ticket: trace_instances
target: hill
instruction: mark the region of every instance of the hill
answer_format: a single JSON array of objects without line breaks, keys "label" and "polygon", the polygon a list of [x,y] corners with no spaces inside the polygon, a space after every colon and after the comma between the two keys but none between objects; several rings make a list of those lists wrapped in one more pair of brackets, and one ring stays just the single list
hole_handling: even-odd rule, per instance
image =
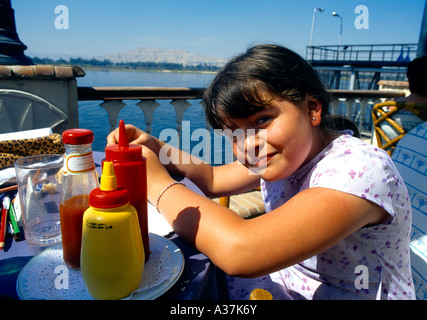
[{"label": "hill", "polygon": [[174,49],[166,50],[158,48],[137,48],[124,52],[94,58],[102,61],[104,60],[108,60],[114,63],[135,63],[144,62],[165,63],[180,64],[184,66],[192,66],[203,65],[221,67],[225,64],[226,60],[222,58],[203,55],[199,56],[188,52],[188,51],[180,49]]}]

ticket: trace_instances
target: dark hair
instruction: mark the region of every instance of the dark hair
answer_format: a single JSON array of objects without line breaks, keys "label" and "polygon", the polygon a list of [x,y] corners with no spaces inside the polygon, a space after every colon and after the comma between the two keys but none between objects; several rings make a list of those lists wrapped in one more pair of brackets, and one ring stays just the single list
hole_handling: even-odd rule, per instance
[{"label": "dark hair", "polygon": [[411,93],[423,94],[427,94],[427,83],[425,79],[427,72],[427,56],[423,56],[415,59],[409,63],[407,71],[407,76]]},{"label": "dark hair", "polygon": [[213,128],[219,128],[228,127],[228,118],[246,118],[263,108],[274,98],[286,99],[296,104],[304,102],[309,97],[316,98],[322,105],[322,127],[327,127],[329,113],[328,111],[330,98],[317,74],[308,62],[294,52],[284,47],[276,45],[265,44],[249,48],[246,52],[230,60],[216,76],[204,94],[203,99],[207,120]]},{"label": "dark hair", "polygon": [[360,132],[356,124],[349,119],[342,115],[333,115],[331,118],[333,125],[330,127],[334,130],[340,131],[349,129],[353,132],[353,136],[357,138],[361,138]]}]

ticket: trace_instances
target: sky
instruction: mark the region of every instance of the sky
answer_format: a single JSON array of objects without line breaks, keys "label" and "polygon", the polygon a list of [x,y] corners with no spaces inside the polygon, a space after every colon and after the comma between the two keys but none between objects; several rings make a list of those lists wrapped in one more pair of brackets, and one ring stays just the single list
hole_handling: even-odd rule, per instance
[{"label": "sky", "polygon": [[[193,54],[213,56],[228,59],[246,50],[249,46],[261,43],[272,43],[284,45],[304,56],[310,40],[314,8],[324,8],[323,12],[316,11],[312,45],[337,45],[339,41],[341,19],[331,14],[335,11],[342,17],[342,44],[373,44],[418,43],[424,9],[426,0],[291,0],[110,0],[12,0],[17,30],[20,39],[28,48],[24,53],[30,56],[39,55],[73,57],[95,57],[127,51],[136,48],[184,49]],[[58,10],[55,14],[55,8],[62,5],[68,10],[68,16],[64,10]],[[355,12],[359,5],[364,5],[364,10]]]}]

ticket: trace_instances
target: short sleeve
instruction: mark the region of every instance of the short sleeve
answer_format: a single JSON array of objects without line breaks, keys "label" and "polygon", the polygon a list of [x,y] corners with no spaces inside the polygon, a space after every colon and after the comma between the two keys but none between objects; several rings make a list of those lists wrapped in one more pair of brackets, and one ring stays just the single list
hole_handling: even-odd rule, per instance
[{"label": "short sleeve", "polygon": [[388,154],[382,150],[372,146],[368,146],[364,145],[363,148],[356,148],[352,145],[345,145],[331,154],[327,162],[322,160],[313,168],[313,172],[310,176],[309,187],[322,187],[342,191],[371,201],[385,209],[391,216],[395,215],[396,203],[399,203],[399,198],[404,198],[406,194],[406,188],[401,177]]}]

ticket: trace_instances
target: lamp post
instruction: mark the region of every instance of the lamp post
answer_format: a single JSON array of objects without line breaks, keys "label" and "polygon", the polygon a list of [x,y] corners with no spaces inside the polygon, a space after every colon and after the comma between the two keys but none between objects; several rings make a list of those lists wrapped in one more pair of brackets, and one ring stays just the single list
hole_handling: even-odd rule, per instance
[{"label": "lamp post", "polygon": [[337,61],[339,58],[340,53],[341,49],[342,35],[343,18],[336,12],[333,12],[332,15],[336,17],[340,18],[340,30],[339,41],[338,54]]},{"label": "lamp post", "polygon": [[313,50],[312,45],[314,32],[315,18],[316,11],[322,12],[325,10],[322,8],[314,8],[312,20],[311,32],[310,39],[310,44],[311,60],[313,59]]},{"label": "lamp post", "polygon": [[27,57],[23,53],[27,48],[20,40],[16,31],[15,20],[14,15],[14,11],[11,6],[11,0],[0,0],[0,65],[28,65],[33,64],[31,60]]},{"label": "lamp post", "polygon": [[418,45],[417,57],[419,57],[427,55],[427,0],[424,7],[424,10],[421,27]]}]

